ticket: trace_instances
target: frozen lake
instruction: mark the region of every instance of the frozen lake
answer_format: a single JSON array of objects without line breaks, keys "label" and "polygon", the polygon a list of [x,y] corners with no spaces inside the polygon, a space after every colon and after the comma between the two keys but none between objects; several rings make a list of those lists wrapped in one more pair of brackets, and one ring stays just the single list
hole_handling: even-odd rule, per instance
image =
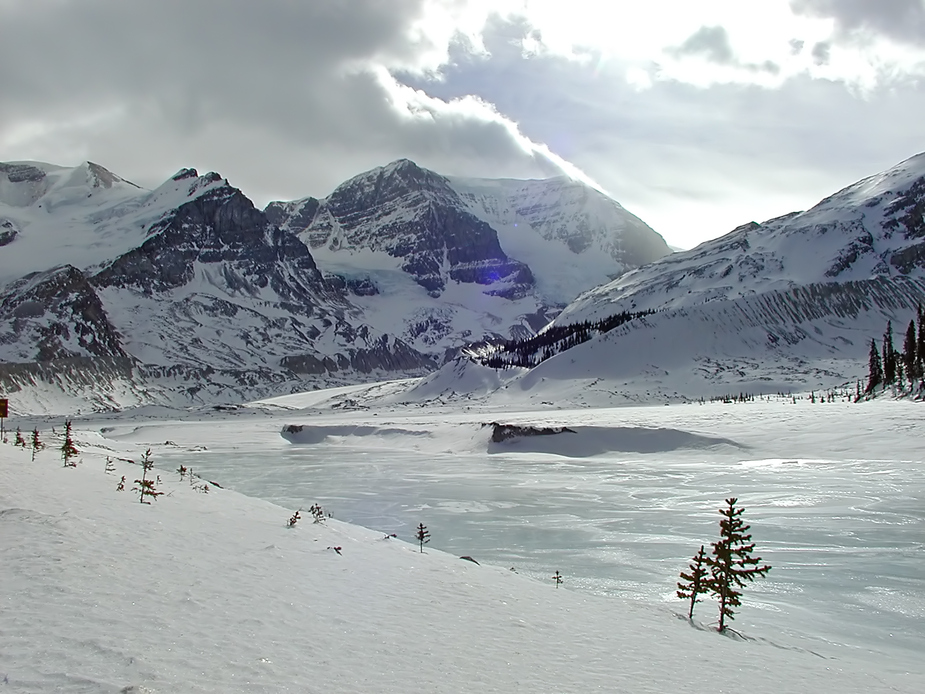
[{"label": "frozen lake", "polygon": [[[748,587],[733,627],[750,636],[836,658],[869,658],[880,667],[921,671],[920,656],[925,650],[925,468],[920,451],[923,438],[922,404],[898,402],[814,404],[776,400],[770,402],[513,413],[414,409],[344,412],[231,413],[204,421],[100,423],[117,447],[152,445],[157,466],[170,471],[182,463],[229,488],[294,509],[319,502],[337,518],[412,540],[413,527],[423,521],[433,534],[430,546],[547,580],[557,569],[566,577],[564,587],[642,601],[682,613],[684,605],[674,597],[675,581],[700,546],[717,538],[720,505],[727,496],[738,496],[761,556],[774,567],[768,578]],[[492,421],[571,427],[577,432],[521,440],[529,450],[489,443]],[[716,620],[715,604],[706,601],[694,616],[706,624]],[[279,433],[288,424],[303,425],[299,444],[285,440]]]}]

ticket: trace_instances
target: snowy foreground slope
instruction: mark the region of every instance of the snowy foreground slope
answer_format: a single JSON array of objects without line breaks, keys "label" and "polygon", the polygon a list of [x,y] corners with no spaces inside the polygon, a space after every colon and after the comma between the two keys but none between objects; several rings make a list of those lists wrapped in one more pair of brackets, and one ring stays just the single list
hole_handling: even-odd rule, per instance
[{"label": "snowy foreground slope", "polygon": [[[31,462],[29,452],[0,444],[0,633],[0,690],[15,692],[462,692],[474,690],[496,692],[922,692],[923,673],[873,665],[870,660],[824,657],[765,638],[743,641],[680,620],[681,605],[658,607],[559,588],[497,567],[473,564],[431,548],[421,555],[415,547],[377,532],[331,520],[317,526],[304,519],[290,530],[285,523],[293,510],[215,487],[201,493],[166,468],[158,470],[164,495],[150,506],[141,505],[130,491],[116,492],[119,477],[138,478],[139,467],[117,459],[114,474],[104,473],[104,455],[139,458],[137,447],[149,438],[158,464],[167,449],[163,436],[224,446],[226,463],[237,463],[234,451],[259,429],[276,428],[286,419],[263,420],[257,411],[253,420],[161,423],[127,419],[79,427],[77,438],[83,461],[77,469],[64,469],[49,432],[49,448]],[[186,460],[196,467],[195,446],[189,446]]]}]

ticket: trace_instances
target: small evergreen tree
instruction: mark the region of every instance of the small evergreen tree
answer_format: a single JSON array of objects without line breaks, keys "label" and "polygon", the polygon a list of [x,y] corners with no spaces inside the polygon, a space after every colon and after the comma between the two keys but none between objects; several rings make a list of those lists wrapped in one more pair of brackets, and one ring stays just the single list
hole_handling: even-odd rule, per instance
[{"label": "small evergreen tree", "polygon": [[297,523],[301,518],[300,514],[301,508],[300,508],[291,516],[287,524],[290,528],[297,524]]},{"label": "small evergreen tree", "polygon": [[895,382],[896,376],[896,369],[895,350],[893,344],[893,335],[891,321],[888,321],[886,331],[883,337],[883,343],[882,347],[883,355],[883,376],[885,385],[891,385]]},{"label": "small evergreen tree", "polygon": [[563,578],[558,570],[557,570],[553,576],[552,577],[554,580],[557,589],[564,581]]},{"label": "small evergreen tree", "polygon": [[64,467],[76,467],[77,463],[75,459],[80,453],[73,442],[72,435],[72,426],[70,420],[66,420],[66,423],[63,443],[61,447],[61,451]]},{"label": "small evergreen tree", "polygon": [[870,348],[868,381],[865,393],[870,393],[883,382],[883,369],[880,354],[875,340],[872,338]]},{"label": "small evergreen tree", "polygon": [[311,506],[309,510],[313,517],[313,523],[317,524],[322,523],[326,520],[326,515],[323,507],[319,504],[316,503]]},{"label": "small evergreen tree", "polygon": [[723,632],[726,628],[726,620],[733,621],[735,612],[734,608],[740,606],[741,590],[747,582],[751,582],[756,578],[765,576],[771,569],[771,565],[760,565],[762,558],[751,556],[755,546],[747,532],[750,528],[741,518],[744,508],[736,508],[737,498],[726,499],[727,507],[718,510],[722,516],[720,523],[720,539],[712,544],[713,554],[705,559],[711,575],[707,582],[708,589],[718,597],[720,605],[718,631]]},{"label": "small evergreen tree", "polygon": [[902,356],[903,366],[910,383],[910,388],[915,378],[920,378],[921,374],[918,373],[917,344],[916,329],[914,320],[910,320],[905,336]]},{"label": "small evergreen tree", "polygon": [[151,457],[151,450],[147,449],[142,457],[142,462],[143,474],[141,479],[133,480],[137,486],[132,490],[139,492],[139,499],[141,504],[150,504],[146,497],[150,497],[155,499],[164,493],[156,490],[154,479],[148,479],[147,475],[154,467]]},{"label": "small evergreen tree", "polygon": [[32,434],[31,438],[32,460],[34,463],[36,452],[45,449],[45,444],[40,440],[38,428],[34,428]]},{"label": "small evergreen tree", "polygon": [[706,557],[704,545],[701,545],[699,551],[695,556],[689,566],[689,573],[681,572],[680,577],[685,581],[677,583],[677,596],[681,599],[689,599],[689,619],[692,619],[695,604],[701,601],[698,596],[705,593],[708,589],[707,582],[708,573],[705,563]]},{"label": "small evergreen tree", "polygon": [[21,428],[17,426],[15,438],[14,445],[24,448],[28,445],[22,435]]},{"label": "small evergreen tree", "polygon": [[419,523],[415,537],[415,539],[419,542],[420,548],[420,552],[423,553],[423,548],[424,544],[428,543],[430,538],[430,534],[426,527],[423,523]]}]

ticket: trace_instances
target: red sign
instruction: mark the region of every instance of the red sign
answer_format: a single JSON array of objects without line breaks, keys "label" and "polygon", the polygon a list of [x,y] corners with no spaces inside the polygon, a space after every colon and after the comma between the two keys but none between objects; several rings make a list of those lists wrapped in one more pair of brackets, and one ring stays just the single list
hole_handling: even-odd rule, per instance
[{"label": "red sign", "polygon": [[0,399],[0,418],[6,418],[8,415],[8,399]]}]

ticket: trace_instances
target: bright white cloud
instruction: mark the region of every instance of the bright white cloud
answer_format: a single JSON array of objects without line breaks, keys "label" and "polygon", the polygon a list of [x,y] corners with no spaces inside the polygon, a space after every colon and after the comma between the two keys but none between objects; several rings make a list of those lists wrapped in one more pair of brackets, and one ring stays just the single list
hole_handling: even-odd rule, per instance
[{"label": "bright white cloud", "polygon": [[[427,69],[437,69],[445,59],[446,43],[458,34],[465,35],[475,49],[484,49],[479,34],[490,16],[522,19],[537,31],[522,40],[527,54],[553,54],[574,60],[612,61],[633,68],[634,85],[644,84],[639,71],[645,71],[650,79],[670,79],[705,87],[715,84],[742,83],[774,88],[793,77],[805,75],[815,78],[839,81],[864,90],[925,74],[925,52],[923,46],[892,41],[889,36],[862,27],[852,32],[848,42],[838,18],[821,12],[796,12],[789,0],[766,0],[756,3],[733,0],[707,0],[695,3],[684,0],[651,0],[645,3],[604,3],[597,0],[508,0],[457,2],[449,0],[433,0],[426,5],[416,29],[431,37],[435,50],[428,54]],[[720,65],[701,56],[677,54],[676,49],[702,28],[716,26],[724,29],[736,61]],[[812,47],[825,44],[828,58],[823,62],[813,55]],[[801,42],[805,49],[793,51],[794,42]]]}]

